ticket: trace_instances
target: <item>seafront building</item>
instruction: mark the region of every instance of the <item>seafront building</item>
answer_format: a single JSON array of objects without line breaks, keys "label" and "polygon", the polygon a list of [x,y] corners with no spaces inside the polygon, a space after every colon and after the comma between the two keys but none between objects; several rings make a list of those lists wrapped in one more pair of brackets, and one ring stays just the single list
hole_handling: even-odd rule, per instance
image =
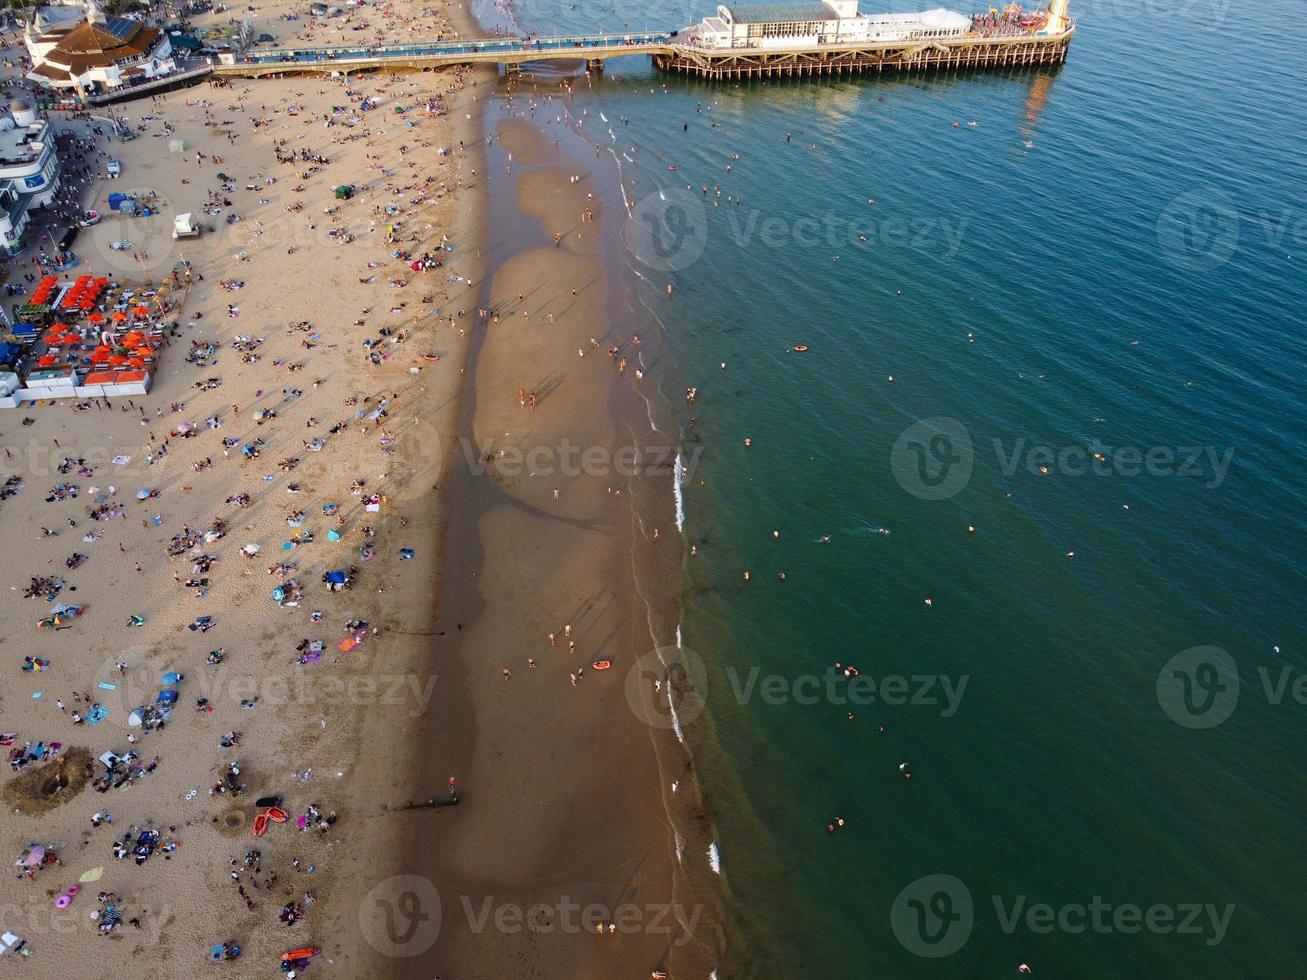
[{"label": "seafront building", "polygon": [[92,0],[82,20],[49,24],[39,15],[24,29],[24,43],[33,65],[26,77],[31,81],[55,90],[73,90],[81,97],[114,91],[139,82],[170,74],[176,69],[170,40],[165,32],[129,18],[106,18]]},{"label": "seafront building", "polygon": [[13,100],[8,115],[0,116],[0,243],[6,256],[13,256],[21,250],[22,236],[29,223],[31,210],[50,206],[59,188],[60,166],[54,136],[46,119],[40,118],[23,100]]},{"label": "seafront building", "polygon": [[776,4],[719,4],[715,15],[707,17],[692,30],[693,43],[710,48],[785,48],[797,45],[829,45],[960,36],[971,29],[973,18],[941,8],[915,13],[886,13],[871,15],[858,13],[858,0],[824,0],[820,2]]},{"label": "seafront building", "polygon": [[993,34],[993,28],[1007,27],[1028,32],[1059,33],[1066,29],[1066,0],[1054,0],[1051,9],[1028,13],[1012,2],[1000,11],[996,8],[986,14],[970,16],[940,7],[919,12],[859,14],[857,0],[820,0],[813,2],[774,4],[721,4],[716,11],[686,32],[691,45],[712,49],[774,49],[904,41],[933,41],[956,39],[975,33]]}]

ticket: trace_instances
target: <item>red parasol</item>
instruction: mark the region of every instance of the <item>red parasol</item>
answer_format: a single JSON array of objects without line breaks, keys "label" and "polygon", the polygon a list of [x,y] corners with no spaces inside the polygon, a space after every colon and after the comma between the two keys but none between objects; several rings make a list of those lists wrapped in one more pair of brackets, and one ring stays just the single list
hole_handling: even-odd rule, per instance
[{"label": "red parasol", "polygon": [[105,321],[105,317],[103,313],[95,312],[90,314],[88,318],[89,322],[96,324],[100,324]]}]

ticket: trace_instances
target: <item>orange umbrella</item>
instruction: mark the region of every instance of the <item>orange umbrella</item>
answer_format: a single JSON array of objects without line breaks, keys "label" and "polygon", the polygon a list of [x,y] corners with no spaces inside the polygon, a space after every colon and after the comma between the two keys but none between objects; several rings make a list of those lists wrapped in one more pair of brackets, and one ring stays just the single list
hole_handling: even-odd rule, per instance
[{"label": "orange umbrella", "polygon": [[127,319],[127,314],[120,311],[116,311],[111,314],[111,319],[115,321],[120,322]]},{"label": "orange umbrella", "polygon": [[139,305],[134,307],[132,311],[136,316],[146,316],[151,312],[147,306]]},{"label": "orange umbrella", "polygon": [[111,356],[108,351],[102,351],[98,350],[93,352],[90,358],[93,363],[100,364],[108,361]]},{"label": "orange umbrella", "polygon": [[52,366],[56,363],[57,359],[54,355],[48,354],[41,357],[37,362],[39,367],[48,367]]},{"label": "orange umbrella", "polygon": [[126,362],[128,366],[139,368],[144,367],[146,363],[141,357],[129,357]]},{"label": "orange umbrella", "polygon": [[105,317],[103,313],[98,312],[94,312],[87,318],[91,323],[100,324],[105,321]]},{"label": "orange umbrella", "polygon": [[124,355],[115,355],[108,356],[108,363],[114,366],[118,366],[126,363],[127,359]]}]

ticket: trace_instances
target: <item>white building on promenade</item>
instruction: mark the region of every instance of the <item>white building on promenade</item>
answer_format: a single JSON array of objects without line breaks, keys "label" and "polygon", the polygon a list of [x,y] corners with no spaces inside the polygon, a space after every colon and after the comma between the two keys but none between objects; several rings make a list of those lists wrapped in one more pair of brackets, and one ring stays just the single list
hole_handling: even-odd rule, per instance
[{"label": "white building on promenade", "polygon": [[21,237],[28,224],[31,210],[48,206],[52,203],[59,187],[60,168],[54,136],[46,119],[40,118],[24,101],[16,100],[11,104],[9,115],[0,116],[0,245],[6,255],[15,255],[21,249]]}]

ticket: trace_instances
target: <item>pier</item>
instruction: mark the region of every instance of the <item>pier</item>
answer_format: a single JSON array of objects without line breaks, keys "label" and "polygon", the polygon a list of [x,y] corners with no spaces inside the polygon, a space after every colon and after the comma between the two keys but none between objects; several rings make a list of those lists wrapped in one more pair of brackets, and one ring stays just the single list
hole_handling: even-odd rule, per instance
[{"label": "pier", "polygon": [[524,64],[553,60],[583,61],[591,73],[601,72],[608,58],[648,55],[659,70],[717,80],[760,79],[895,72],[1057,65],[1065,60],[1076,25],[1066,14],[1068,0],[1054,0],[1049,10],[1032,17],[1010,4],[1005,15],[963,15],[941,10],[905,15],[860,15],[855,0],[826,0],[822,3],[752,6],[724,5],[699,25],[675,32],[564,36],[532,39],[493,37],[374,47],[300,47],[223,56],[212,72],[220,76],[256,77],[301,74],[345,75],[372,70],[426,70],[456,65],[495,64],[515,76]]}]

